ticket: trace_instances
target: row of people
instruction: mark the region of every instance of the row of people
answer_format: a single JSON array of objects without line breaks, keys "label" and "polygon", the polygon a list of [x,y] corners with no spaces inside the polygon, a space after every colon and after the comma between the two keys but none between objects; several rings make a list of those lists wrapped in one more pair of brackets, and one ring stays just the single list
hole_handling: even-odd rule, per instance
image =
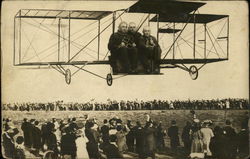
[{"label": "row of people", "polygon": [[163,100],[141,101],[134,100],[136,101],[108,101],[105,103],[96,103],[98,102],[92,103],[88,102],[84,103],[64,103],[63,101],[59,101],[52,103],[24,103],[4,104],[2,106],[2,110],[8,110],[31,111],[36,110],[53,111],[57,110],[64,111],[69,110],[73,111],[90,110],[157,110],[180,109],[192,109],[196,110],[209,109],[249,109],[249,101],[245,99],[222,99],[220,100],[186,100],[188,101],[176,100],[171,101]]},{"label": "row of people", "polygon": [[112,68],[114,73],[138,73],[139,69],[139,62],[143,67],[143,72],[148,73],[160,73],[160,67],[159,69],[161,54],[161,49],[155,37],[152,37],[150,27],[147,26],[143,28],[143,36],[139,33],[135,23],[134,22],[128,23],[123,21],[119,24],[118,31],[112,34],[109,40],[108,47],[111,53],[110,59]]}]

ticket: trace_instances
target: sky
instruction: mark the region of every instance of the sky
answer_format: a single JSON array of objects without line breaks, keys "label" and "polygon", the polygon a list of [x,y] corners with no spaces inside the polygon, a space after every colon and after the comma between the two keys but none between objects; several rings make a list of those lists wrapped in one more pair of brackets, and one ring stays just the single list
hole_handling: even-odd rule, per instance
[{"label": "sky", "polygon": [[[2,83],[2,99],[3,103],[21,102],[44,102],[60,100],[76,102],[80,102],[89,101],[94,98],[97,101],[106,101],[107,99],[122,100],[147,100],[158,99],[167,100],[178,99],[182,100],[193,99],[249,98],[249,70],[248,11],[247,3],[243,1],[210,1],[204,6],[199,9],[199,13],[216,14],[224,14],[229,15],[230,19],[229,54],[229,60],[227,61],[209,64],[205,65],[199,72],[199,76],[197,80],[192,80],[187,72],[180,69],[165,69],[160,71],[165,75],[156,75],[128,76],[114,80],[112,86],[107,86],[106,81],[82,71],[80,71],[72,77],[71,85],[67,85],[63,75],[52,69],[27,69],[27,67],[13,66],[13,35],[14,15],[21,9],[54,9],[77,10],[113,10],[130,7],[135,1],[75,1],[76,2],[68,1],[62,2],[56,1],[6,1],[2,3],[1,16],[1,39],[2,67],[1,71]],[[110,72],[110,67],[105,65],[99,66],[87,66],[86,69],[90,70],[104,77]],[[50,45],[53,41],[42,41],[42,33],[40,39],[38,34],[36,46],[44,48]],[[125,15],[122,20],[129,21],[135,21],[138,25],[140,17],[144,15]],[[105,53],[107,48],[106,44],[111,32],[109,31],[102,36],[102,44],[101,49]],[[71,23],[76,30],[81,28],[84,24],[79,25]],[[155,25],[151,25],[152,29],[152,34],[155,35]],[[160,44],[165,48],[163,42],[170,43],[167,38]],[[26,29],[26,33],[34,33],[33,30]],[[74,73],[75,69],[71,67],[67,67]],[[93,43],[92,49],[97,49]],[[85,40],[90,40],[86,37]]]}]

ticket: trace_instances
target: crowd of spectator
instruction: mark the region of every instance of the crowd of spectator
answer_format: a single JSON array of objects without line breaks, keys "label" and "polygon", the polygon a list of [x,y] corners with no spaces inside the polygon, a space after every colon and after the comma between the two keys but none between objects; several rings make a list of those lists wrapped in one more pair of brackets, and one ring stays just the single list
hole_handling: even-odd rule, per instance
[{"label": "crowd of spectator", "polygon": [[[241,122],[241,130],[237,132],[232,125],[230,120],[226,120],[224,127],[216,125],[210,120],[201,121],[197,119],[194,111],[190,111],[193,118],[186,122],[186,126],[180,131],[178,124],[175,120],[170,121],[172,126],[168,127],[163,127],[161,121],[154,121],[147,113],[144,119],[145,121],[130,120],[124,121],[116,116],[109,119],[104,119],[102,124],[98,124],[96,118],[90,118],[86,115],[78,118],[73,117],[64,119],[54,118],[49,120],[41,121],[34,119],[30,119],[24,118],[19,130],[10,118],[3,118],[3,151],[4,157],[13,159],[38,158],[49,159],[47,158],[60,159],[123,159],[125,154],[134,153],[139,159],[144,159],[148,157],[155,159],[158,152],[167,152],[167,146],[171,151],[171,157],[182,153],[184,158],[198,158],[229,159],[244,158],[249,154],[248,117]],[[170,144],[166,146],[166,140],[170,140]],[[180,141],[184,143],[184,147],[181,146]]]},{"label": "crowd of spectator", "polygon": [[206,109],[204,110],[215,109],[249,109],[249,101],[245,99],[234,99],[228,98],[230,99],[202,100],[162,100],[142,101],[136,100],[130,101],[132,100],[124,101],[108,100],[104,103],[92,101],[83,103],[66,103],[62,101],[59,101],[47,103],[26,103],[2,104],[2,110],[26,111],[40,110],[47,111],[85,111],[98,110],[96,111],[109,110],[157,110],[180,109],[188,109],[199,110]]}]

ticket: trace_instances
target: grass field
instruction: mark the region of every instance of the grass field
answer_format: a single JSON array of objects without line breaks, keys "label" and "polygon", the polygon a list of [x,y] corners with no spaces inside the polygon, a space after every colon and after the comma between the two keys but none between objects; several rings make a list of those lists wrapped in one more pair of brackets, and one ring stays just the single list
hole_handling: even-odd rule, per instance
[{"label": "grass field", "polygon": [[[79,118],[85,116],[83,115],[88,115],[90,118],[95,117],[97,120],[98,124],[102,124],[103,119],[110,119],[115,116],[119,117],[125,122],[128,120],[132,120],[133,122],[137,121],[145,122],[146,118],[145,113],[149,114],[151,118],[155,121],[161,121],[164,128],[169,128],[171,120],[176,120],[178,125],[181,131],[186,122],[191,120],[190,110],[166,110],[162,111],[158,110],[149,111],[145,110],[146,111],[47,111],[49,112],[43,111],[32,111],[28,112],[10,111],[6,111],[2,112],[3,118],[12,118],[14,124],[20,126],[21,123],[24,117],[29,119],[33,118],[40,121],[44,121],[44,119],[50,119],[54,118],[61,119],[65,119],[69,117],[74,117]],[[213,121],[214,125],[224,126],[225,120],[229,119],[232,123],[234,128],[238,130],[240,129],[240,125],[242,121],[246,118],[246,114],[247,110],[196,110],[197,117],[202,121],[203,120],[209,119]]]}]

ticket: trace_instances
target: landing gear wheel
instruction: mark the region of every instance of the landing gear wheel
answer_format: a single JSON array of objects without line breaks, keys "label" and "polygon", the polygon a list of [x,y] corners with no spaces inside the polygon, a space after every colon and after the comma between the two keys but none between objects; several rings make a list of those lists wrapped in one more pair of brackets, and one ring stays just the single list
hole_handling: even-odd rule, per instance
[{"label": "landing gear wheel", "polygon": [[111,73],[107,74],[106,79],[108,87],[109,86],[111,86],[113,82],[113,78],[111,74],[109,74]]},{"label": "landing gear wheel", "polygon": [[68,68],[65,72],[65,80],[67,84],[70,84],[71,82],[71,72]]},{"label": "landing gear wheel", "polygon": [[198,70],[196,66],[192,65],[191,67],[190,65],[189,72],[190,76],[192,80],[196,80],[198,77]]}]

